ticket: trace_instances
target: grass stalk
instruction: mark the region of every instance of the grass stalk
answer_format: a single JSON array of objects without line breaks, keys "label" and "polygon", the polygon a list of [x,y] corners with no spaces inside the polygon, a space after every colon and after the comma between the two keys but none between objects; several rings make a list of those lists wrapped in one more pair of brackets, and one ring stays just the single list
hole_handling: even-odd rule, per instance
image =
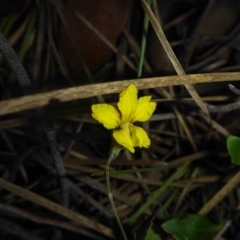
[{"label": "grass stalk", "polygon": [[[141,42],[141,47],[139,61],[137,76],[137,77],[141,77],[142,76],[142,72],[144,59],[146,47],[147,40],[147,36],[149,25],[149,18],[147,14],[146,13],[145,11],[144,15],[143,30]],[[152,0],[147,0],[147,3],[150,7],[151,5]]]},{"label": "grass stalk", "polygon": [[140,216],[151,204],[157,200],[157,199],[167,188],[176,178],[180,176],[183,171],[187,168],[190,163],[191,162],[185,162],[176,172],[171,175],[161,187],[154,192],[153,193],[149,199],[131,216],[128,221],[129,224],[131,224],[135,222]]}]

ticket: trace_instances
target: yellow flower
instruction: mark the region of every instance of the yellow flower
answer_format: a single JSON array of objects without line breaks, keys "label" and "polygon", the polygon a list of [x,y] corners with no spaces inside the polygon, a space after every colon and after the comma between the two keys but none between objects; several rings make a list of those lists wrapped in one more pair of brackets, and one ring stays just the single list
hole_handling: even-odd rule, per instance
[{"label": "yellow flower", "polygon": [[156,107],[156,102],[151,102],[151,96],[148,96],[137,98],[138,91],[134,84],[130,84],[127,88],[120,93],[120,98],[118,103],[118,107],[119,111],[111,105],[107,104],[98,104],[92,105],[92,117],[104,125],[105,128],[109,129],[113,129],[113,136],[117,143],[126,148],[131,152],[134,153],[134,147],[143,147],[148,148],[150,145],[150,140],[145,130],[139,127],[132,124],[137,121],[142,122],[147,121],[152,115]]}]

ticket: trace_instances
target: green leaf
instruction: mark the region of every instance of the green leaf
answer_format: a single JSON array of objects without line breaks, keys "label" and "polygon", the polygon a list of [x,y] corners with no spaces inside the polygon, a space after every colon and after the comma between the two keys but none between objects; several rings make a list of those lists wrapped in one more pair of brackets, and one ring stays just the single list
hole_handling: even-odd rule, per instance
[{"label": "green leaf", "polygon": [[152,222],[155,214],[152,214],[145,219],[138,225],[134,231],[134,240],[162,240],[161,236],[161,232],[163,232],[164,233],[160,226],[158,227]]},{"label": "green leaf", "polygon": [[152,216],[149,216],[140,223],[136,228],[134,232],[134,236],[135,234],[134,240],[145,240],[146,235],[147,237],[148,229],[151,227],[153,219],[154,219],[154,214],[150,215]]},{"label": "green leaf", "polygon": [[230,135],[229,137],[228,135],[227,142],[227,146],[228,152],[231,158],[231,161],[232,163],[237,165],[240,166],[240,138],[232,135]]},{"label": "green leaf", "polygon": [[154,232],[153,228],[151,226],[148,230],[146,237],[145,236],[144,240],[162,240],[162,239],[159,233]]},{"label": "green leaf", "polygon": [[188,214],[185,218],[181,219],[179,218],[175,218],[168,221],[163,224],[162,223],[162,228],[168,233],[172,234],[177,240],[212,240],[218,231],[220,230],[220,226],[215,225],[209,220],[205,217],[201,215],[195,214]]}]

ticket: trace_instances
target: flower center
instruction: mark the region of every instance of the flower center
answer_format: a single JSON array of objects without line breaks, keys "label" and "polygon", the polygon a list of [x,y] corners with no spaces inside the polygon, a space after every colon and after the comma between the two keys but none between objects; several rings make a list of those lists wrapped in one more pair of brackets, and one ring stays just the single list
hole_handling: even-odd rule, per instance
[{"label": "flower center", "polygon": [[130,123],[128,122],[124,122],[126,123],[122,123],[120,126],[120,128],[128,132],[129,132],[129,127]]}]

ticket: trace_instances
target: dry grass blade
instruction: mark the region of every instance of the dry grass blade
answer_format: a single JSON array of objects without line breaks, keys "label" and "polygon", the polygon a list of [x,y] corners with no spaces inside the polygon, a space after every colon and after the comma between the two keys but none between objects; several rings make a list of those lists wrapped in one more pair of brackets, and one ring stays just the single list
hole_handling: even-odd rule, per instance
[{"label": "dry grass blade", "polygon": [[[111,239],[122,239],[108,198],[111,194],[109,181],[103,179],[110,175],[116,209],[129,239],[133,239],[132,228],[128,223],[136,223],[137,219],[153,213],[156,221],[166,221],[176,216],[181,217],[193,212],[211,216],[214,225],[219,225],[231,218],[230,228],[221,236],[227,239],[235,239],[238,234],[238,213],[240,174],[238,167],[231,164],[226,145],[226,137],[231,134],[239,136],[239,123],[240,89],[237,89],[240,82],[239,48],[240,28],[237,12],[238,0],[224,0],[219,3],[215,0],[201,1],[197,4],[192,1],[170,1],[165,3],[155,0],[141,0],[130,5],[130,1],[112,1],[101,10],[100,1],[62,1],[56,0],[44,1],[36,0],[34,5],[29,0],[26,9],[17,11],[12,16],[1,19],[0,28],[6,35],[17,53],[22,53],[23,64],[26,71],[18,73],[12,63],[14,59],[5,52],[0,53],[1,62],[0,81],[1,96],[0,105],[0,173],[0,186],[1,198],[6,204],[0,204],[0,216],[3,220],[0,230],[7,231],[5,238],[19,238],[12,226],[19,225],[19,230],[26,229],[29,236],[23,239],[71,239],[79,237],[96,240]],[[118,107],[119,93],[132,83],[138,88],[139,97],[152,95],[152,101],[157,103],[155,112],[147,122],[136,124],[145,130],[151,141],[149,148],[137,148],[134,154],[124,150],[111,164],[111,169],[108,176],[109,165],[105,168],[113,130],[108,130],[91,116],[91,105],[100,102],[110,104],[121,112]],[[148,32],[146,26],[142,27],[143,15],[150,20],[152,29]],[[141,78],[136,75],[138,65],[143,66]],[[160,232],[159,237],[165,239],[173,238],[166,233]],[[147,49],[141,42],[141,37],[147,41]],[[226,16],[223,26],[221,16],[222,12]],[[9,43],[2,41],[6,49]],[[26,72],[32,81],[32,88],[28,78]],[[23,95],[18,90],[22,87]]]},{"label": "dry grass blade", "polygon": [[85,62],[81,52],[77,45],[76,41],[73,37],[69,29],[68,25],[64,16],[62,8],[63,8],[62,3],[62,2],[55,0],[51,0],[51,4],[54,6],[57,11],[57,13],[66,32],[69,38],[69,39],[74,46],[78,54],[79,60],[80,60],[82,64],[87,77],[88,77],[89,80],[92,81],[92,75],[88,67]]},{"label": "dry grass blade", "polygon": [[[60,55],[59,50],[58,52],[57,46],[54,40],[53,32],[52,28],[54,24],[52,22],[50,25],[49,23],[47,29],[48,35],[48,39],[51,47],[55,55],[56,59],[57,62],[64,76],[67,76],[67,71],[66,67],[63,62]],[[47,8],[48,16],[51,16],[51,10],[49,5],[47,5]],[[53,21],[50,17],[49,20],[49,21]]]},{"label": "dry grass blade", "polygon": [[229,84],[229,88],[236,94],[240,96],[240,90],[233,86],[234,85]]},{"label": "dry grass blade", "polygon": [[177,76],[173,76],[150,78],[144,78],[140,81],[137,79],[110,82],[69,88],[43,93],[36,94],[0,102],[0,115],[4,115],[25,110],[40,108],[48,105],[51,100],[56,100],[60,102],[64,102],[91,97],[107,94],[117,93],[121,91],[131,83],[135,84],[138,89],[146,89],[153,88],[179,85],[192,83],[206,83],[210,82],[233,81],[240,80],[240,72],[234,73],[221,73],[201,74],[197,74]]},{"label": "dry grass blade", "polygon": [[191,190],[192,188],[193,190],[192,182],[191,180],[195,177],[196,177],[199,170],[196,168],[192,173],[190,179],[187,179],[187,182],[186,182],[182,191],[179,197],[178,198],[174,211],[173,215],[176,216],[177,216],[177,213],[181,205],[182,204],[185,197]]},{"label": "dry grass blade", "polygon": [[[76,12],[75,13],[75,14],[78,18],[80,20],[92,31],[97,35],[102,42],[106,44],[106,46],[110,48],[115,54],[119,51],[118,50],[111,42],[106,39],[104,35],[99,32],[94,26],[83,17],[80,13]],[[122,55],[122,58],[125,63],[133,70],[136,71],[136,67],[134,65],[126,56],[127,55]]]},{"label": "dry grass blade", "polygon": [[[178,75],[185,75],[185,73],[181,65],[175,55],[169,43],[166,38],[164,33],[161,27],[153,13],[151,9],[145,1],[146,0],[143,0],[141,1],[144,9],[147,14],[158,37],[163,46],[163,47],[166,52]],[[206,115],[210,116],[207,108],[202,100],[194,88],[191,84],[185,84],[185,86],[189,93],[193,98]]]},{"label": "dry grass blade", "polygon": [[196,145],[193,137],[190,130],[189,129],[186,123],[185,122],[183,117],[177,109],[177,108],[174,107],[173,109],[175,114],[176,115],[178,120],[186,134],[195,152],[196,150],[197,152],[197,147]]},{"label": "dry grass blade", "polygon": [[12,46],[21,38],[23,34],[26,30],[28,22],[29,22],[30,16],[28,16],[17,30],[17,31],[10,36],[8,40],[9,44]]},{"label": "dry grass blade", "polygon": [[41,12],[39,18],[39,26],[37,32],[37,41],[36,48],[35,63],[33,66],[33,78],[36,79],[40,71],[41,62],[43,49],[44,41],[44,33],[45,29],[44,22],[45,15],[43,2],[41,2],[39,7],[40,7]]},{"label": "dry grass blade", "polygon": [[[57,0],[51,0],[51,2],[56,9],[57,11],[57,13],[66,32],[69,38],[69,39],[75,48],[78,55],[78,57],[83,67],[84,71],[90,82],[91,83],[93,82],[92,75],[84,59],[76,41],[72,35],[67,22],[64,16],[63,11],[63,3]],[[102,96],[97,96],[99,102],[104,102],[104,100]]]},{"label": "dry grass blade", "polygon": [[[106,194],[106,186],[98,181],[86,176],[84,176],[77,179],[82,182],[83,182],[88,185],[92,188],[98,191],[104,193],[102,194]],[[114,199],[116,199],[122,201],[124,203],[129,205],[130,206],[134,206],[135,203],[134,200],[127,196],[126,196],[117,190],[114,190],[113,196],[114,194]]]},{"label": "dry grass blade", "polygon": [[224,197],[225,197],[239,184],[240,180],[240,171],[239,171],[232,177],[230,181],[225,184],[208,202],[197,212],[202,215],[207,215],[218,203],[222,201]]},{"label": "dry grass blade", "polygon": [[103,234],[108,237],[113,238],[113,234],[111,229],[101,224],[92,221],[80,214],[66,208],[43,197],[23,188],[9,182],[1,178],[0,179],[0,188],[2,188],[11,192],[25,199],[41,206],[52,211],[61,215],[79,224],[92,229]]},{"label": "dry grass blade", "polygon": [[[125,29],[124,28],[123,33],[127,40],[129,44],[138,57],[140,56],[140,48],[138,44],[128,31]],[[144,59],[144,63],[143,63],[145,68],[148,73],[152,75],[153,73],[153,72],[150,65],[149,64],[146,59]]]},{"label": "dry grass blade", "polygon": [[210,121],[208,117],[202,115],[202,116],[208,123],[209,121],[209,125],[210,123],[214,129],[215,129],[224,136],[226,137],[231,134],[230,133],[226,128],[225,128],[219,124],[215,121]]},{"label": "dry grass blade", "polygon": [[[36,223],[41,224],[47,225],[53,227],[57,227],[78,233],[84,235],[88,236],[90,235],[89,232],[77,226],[75,226],[70,223],[52,218],[38,216],[37,214],[34,214],[30,212],[17,207],[5,204],[0,204],[0,210],[3,211],[4,211],[19,217],[22,219],[27,219],[31,221]],[[93,239],[99,239],[93,235],[91,236],[96,238]]]},{"label": "dry grass blade", "polygon": [[165,30],[166,30],[172,27],[178,23],[183,21],[184,20],[188,18],[197,12],[195,11],[197,10],[193,9],[189,11],[185,13],[184,13],[181,15],[177,17],[169,22],[165,24],[164,29]]},{"label": "dry grass blade", "polygon": [[191,45],[190,43],[187,47],[185,59],[183,65],[184,67],[188,67],[188,65],[194,50],[196,46],[200,36],[202,28],[204,28],[206,24],[206,20],[209,15],[211,14],[211,10],[215,2],[215,0],[210,0],[208,3],[206,10],[205,10],[203,15],[202,15],[200,20],[198,21],[197,26],[191,40]]}]

